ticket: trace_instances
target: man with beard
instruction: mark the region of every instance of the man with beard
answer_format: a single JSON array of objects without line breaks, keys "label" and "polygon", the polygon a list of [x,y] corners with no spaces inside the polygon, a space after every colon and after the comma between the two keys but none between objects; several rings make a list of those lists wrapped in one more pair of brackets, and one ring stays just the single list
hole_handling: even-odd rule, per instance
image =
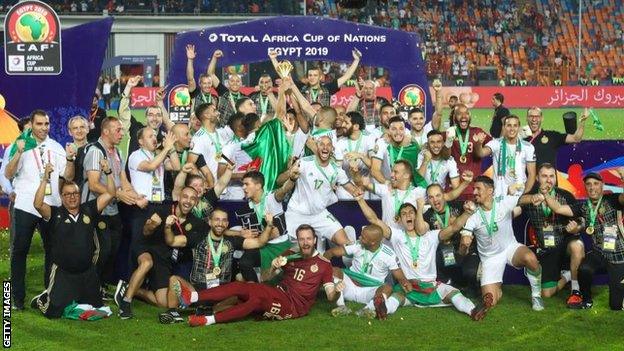
[{"label": "man with beard", "polygon": [[359,76],[356,86],[356,91],[346,111],[357,111],[364,117],[365,125],[375,126],[380,124],[380,110],[382,106],[389,104],[389,101],[383,97],[377,96],[375,83],[371,80],[365,80]]},{"label": "man with beard", "polygon": [[492,138],[498,138],[502,136],[501,134],[503,127],[503,121],[506,117],[510,115],[510,111],[505,107],[503,105],[504,100],[504,96],[500,93],[495,93],[492,97],[491,101],[494,108],[494,115],[492,119],[492,123],[489,131]]},{"label": "man with beard", "polygon": [[99,108],[99,98],[95,93],[92,99],[92,103],[88,123],[88,130],[87,139],[88,143],[97,141],[101,133],[101,126],[103,119],[107,117],[106,110]]},{"label": "man with beard", "polygon": [[275,288],[261,283],[249,283],[235,282],[206,290],[195,292],[180,284],[173,285],[181,306],[185,307],[196,302],[218,302],[234,296],[240,300],[238,304],[223,311],[205,316],[193,315],[189,317],[189,326],[201,326],[228,322],[240,319],[252,314],[262,312],[265,318],[281,320],[302,317],[307,315],[315,300],[318,291],[322,284],[327,296],[328,300],[332,301],[336,299],[342,289],[342,285],[333,283],[331,264],[316,251],[317,239],[314,229],[308,225],[302,225],[296,229],[296,235],[299,248],[299,253],[288,257],[280,256],[274,259],[271,265],[271,275],[274,277],[283,272],[283,280]]},{"label": "man with beard", "polygon": [[410,124],[410,133],[413,141],[417,143],[422,150],[427,142],[428,133],[434,130],[438,130],[440,126],[440,119],[439,114],[436,113],[430,122],[425,123],[425,116],[423,111],[419,108],[414,108],[409,111],[408,117],[408,121]]},{"label": "man with beard", "polygon": [[548,163],[556,167],[557,155],[559,148],[564,145],[577,143],[582,140],[586,121],[589,115],[589,109],[585,108],[583,113],[580,118],[578,128],[574,134],[565,134],[554,131],[542,130],[541,126],[543,119],[541,108],[533,107],[527,111],[527,122],[532,134],[524,140],[535,146],[536,164],[537,167],[544,163]]},{"label": "man with beard", "polygon": [[[446,140],[445,145],[453,144],[450,149],[451,155],[456,162],[459,173],[469,170],[475,175],[481,175],[481,169],[482,159],[476,154],[474,145],[477,140],[477,135],[482,134],[486,137],[482,143],[486,144],[492,139],[481,128],[471,126],[471,117],[470,112],[467,106],[462,104],[455,105],[453,115],[455,119],[454,127],[446,131]],[[473,187],[471,183],[460,196],[460,200],[467,200],[472,199]]]},{"label": "man with beard", "polygon": [[139,84],[142,78],[141,76],[136,76],[128,79],[126,86],[120,100],[118,113],[119,119],[122,123],[124,132],[130,139],[128,146],[128,155],[140,148],[136,135],[141,128],[148,127],[152,129],[156,135],[158,143],[161,143],[166,134],[174,124],[169,118],[169,115],[163,103],[165,93],[162,88],[157,92],[156,99],[157,105],[150,106],[145,109],[145,116],[147,124],[145,125],[135,119],[130,110],[130,102],[131,90]]},{"label": "man with beard", "polygon": [[379,139],[383,137],[386,133],[390,127],[389,122],[391,118],[397,115],[396,108],[391,104],[381,105],[380,112],[380,123],[373,126],[367,125],[366,129],[375,139]]},{"label": "man with beard", "polygon": [[258,237],[250,238],[234,237],[225,235],[229,225],[227,212],[216,207],[210,215],[209,230],[201,233],[199,240],[189,240],[188,236],[180,235],[174,235],[170,230],[165,232],[165,242],[174,249],[191,248],[193,253],[193,264],[191,272],[190,282],[177,275],[170,276],[167,294],[167,305],[168,311],[159,314],[159,321],[163,324],[170,324],[184,321],[177,309],[180,304],[177,294],[184,289],[188,291],[199,291],[212,288],[230,283],[232,279],[234,252],[238,250],[251,250],[263,247],[269,238],[273,228],[273,215],[267,211],[263,219],[268,224]]},{"label": "man with beard", "polygon": [[262,122],[267,118],[272,118],[275,113],[275,105],[277,101],[275,95],[272,90],[273,90],[273,83],[270,75],[266,74],[262,74],[259,80],[258,85],[259,91],[255,92],[250,95],[250,99],[255,103],[256,108],[253,112],[259,115]]},{"label": "man with beard", "polygon": [[450,186],[454,189],[459,186],[459,174],[455,160],[450,156],[450,152],[444,145],[444,137],[442,133],[436,130],[431,130],[427,136],[427,144],[425,150],[418,155],[418,162],[419,172],[424,178],[428,184],[438,184],[445,188],[447,187],[447,175],[450,180]]},{"label": "man with beard", "polygon": [[[321,83],[322,70],[318,67],[309,67],[307,73],[307,81],[305,84],[301,82],[296,83],[307,102],[312,103],[317,102],[326,107],[330,106],[331,96],[338,92],[347,80],[349,80],[356,70],[362,55],[360,51],[356,49],[352,50],[353,61],[344,74],[335,81]],[[278,71],[279,62],[277,60],[277,53],[273,51],[269,53],[270,59],[276,71]]]},{"label": "man with beard", "polygon": [[[624,248],[622,212],[624,208],[624,194],[604,194],[604,183],[602,177],[596,173],[589,173],[583,179],[588,199],[577,206],[563,205],[559,204],[554,197],[547,193],[543,194],[547,205],[557,214],[565,216],[582,217],[585,222],[581,229],[592,238],[593,248],[585,257],[579,267],[579,279],[580,291],[583,299],[582,303],[571,307],[588,309],[593,307],[591,287],[595,273],[607,271],[609,281],[609,306],[611,310],[623,310],[624,288],[622,282],[624,278]],[[624,179],[624,168],[620,167],[618,171],[620,178]]]},{"label": "man with beard", "polygon": [[209,75],[211,76],[213,84],[219,96],[218,106],[217,104],[219,115],[226,119],[219,121],[218,125],[223,126],[227,118],[237,111],[237,104],[238,100],[247,96],[240,91],[242,84],[242,79],[240,75],[234,73],[229,75],[227,87],[220,83],[219,79],[215,74],[217,60],[223,56],[223,52],[220,50],[216,50],[213,54],[212,58],[207,69]]},{"label": "man with beard", "polygon": [[[439,242],[450,239],[461,227],[452,225],[440,230],[421,231],[420,226],[424,222],[423,217],[424,198],[417,199],[417,209],[410,203],[402,204],[399,213],[400,228],[390,227],[377,217],[375,213],[362,198],[358,198],[358,203],[369,223],[379,226],[383,230],[383,235],[390,243],[396,253],[402,270],[411,285],[411,290],[398,284],[394,286],[394,293],[388,304],[394,299],[399,305],[408,306],[412,305],[429,306],[434,306],[442,303],[451,304],[459,311],[467,314],[475,321],[483,319],[492,304],[492,293],[483,294],[483,304],[477,307],[457,289],[444,283],[436,281],[436,252]],[[467,219],[471,213],[468,208],[459,218]],[[401,291],[406,291],[405,296]]]},{"label": "man with beard", "polygon": [[451,95],[448,100],[448,106],[450,110],[449,117],[449,126],[453,126],[457,123],[457,119],[455,118],[456,108],[455,108],[458,103],[458,97],[455,95]]},{"label": "man with beard", "polygon": [[299,169],[300,176],[297,178],[296,187],[289,202],[286,214],[287,229],[292,242],[296,242],[295,233],[296,229],[302,224],[310,224],[319,235],[318,250],[324,253],[324,239],[331,241],[338,245],[348,244],[349,240],[342,226],[334,216],[326,208],[338,201],[334,188],[341,186],[353,196],[360,194],[361,190],[351,183],[345,172],[330,159],[334,149],[330,137],[322,136],[317,143],[317,151],[316,155],[305,157],[300,160]]},{"label": "man with beard", "polygon": [[186,68],[186,75],[188,88],[192,101],[192,107],[195,108],[204,103],[211,103],[218,100],[218,97],[212,94],[212,81],[210,73],[208,71],[204,74],[200,74],[199,79],[199,90],[194,77],[194,71],[193,62],[196,57],[195,46],[190,44],[186,46],[187,65]]},{"label": "man with beard", "polygon": [[346,111],[345,107],[341,105],[338,105],[334,107],[334,108],[337,114],[336,121],[335,119],[334,126],[333,130],[334,129],[338,138],[346,136],[346,128],[344,124],[345,123],[346,115]]},{"label": "man with beard", "polygon": [[[166,239],[170,236],[183,236],[191,248],[205,238],[206,229],[205,223],[190,213],[197,201],[198,195],[194,189],[187,187],[182,190],[179,201],[174,204],[165,204],[153,207],[150,211],[152,213],[144,223],[137,247],[139,265],[133,273],[123,294],[118,290],[115,295],[115,302],[119,307],[119,315],[122,320],[132,318],[131,303],[135,295],[139,296],[148,303],[162,307],[167,306],[167,289],[169,285],[169,279],[172,274],[173,264],[177,259],[177,251],[175,254],[167,244]],[[146,277],[149,278],[149,289],[141,288]]]},{"label": "man with beard", "polygon": [[[567,304],[572,307],[582,304],[578,280],[578,268],[585,255],[584,246],[580,236],[571,234],[579,224],[571,218],[555,214],[545,202],[542,193],[546,193],[555,198],[559,204],[576,206],[576,201],[573,195],[569,192],[556,186],[557,177],[555,168],[546,162],[539,167],[537,186],[519,199],[519,204],[527,215],[535,232],[536,241],[532,243],[536,248],[538,258],[543,269],[542,282],[542,296],[550,297],[563,288],[571,280],[571,292]],[[569,266],[567,273],[561,274],[563,268]],[[567,255],[570,259],[569,263],[564,262]]]},{"label": "man with beard", "polygon": [[[417,154],[420,150],[417,144],[413,143],[406,134],[405,122],[401,116],[393,116],[388,122],[388,129],[385,136],[379,138],[375,146],[374,153],[371,163],[371,175],[376,181],[383,184],[390,177],[390,173],[393,166],[399,159],[404,159],[411,163],[413,170],[416,165]],[[417,185],[423,178],[418,173],[418,181],[415,181]]]},{"label": "man with beard", "polygon": [[477,134],[477,141],[475,145],[475,151],[476,155],[483,158],[492,154],[496,196],[509,194],[512,195],[520,195],[529,191],[533,188],[536,178],[535,154],[533,145],[520,139],[518,135],[519,129],[519,119],[516,115],[506,116],[504,123],[504,137],[492,140],[483,147],[483,142],[486,137],[483,133]]},{"label": "man with beard", "polygon": [[461,234],[477,238],[477,248],[482,264],[481,289],[482,295],[491,294],[493,298],[492,305],[496,305],[503,295],[501,289],[503,274],[507,264],[515,268],[526,268],[526,275],[529,281],[531,289],[532,309],[539,312],[545,308],[541,295],[542,268],[534,253],[527,247],[517,242],[513,232],[512,221],[519,196],[510,195],[502,197],[495,197],[494,182],[488,176],[480,176],[475,179],[474,192],[474,197],[477,207],[471,202],[467,201],[468,206],[474,209],[472,215],[468,218],[461,216],[450,226],[461,228],[465,227]]},{"label": "man with beard", "polygon": [[101,212],[115,196],[115,183],[107,160],[101,160],[100,165],[107,177],[106,193],[101,194],[95,199],[81,205],[78,185],[69,181],[61,187],[62,206],[51,206],[44,203],[45,189],[49,181],[53,168],[51,163],[46,164],[45,172],[38,187],[33,204],[44,220],[48,222],[50,237],[50,249],[52,265],[50,276],[50,282],[45,291],[31,300],[31,307],[40,309],[45,316],[51,318],[59,318],[67,306],[74,302],[90,304],[96,307],[102,306],[102,296],[100,290],[100,284],[95,264],[100,249],[97,244],[96,225],[101,227],[105,223],[100,221],[99,216]]},{"label": "man with beard", "polygon": [[[279,188],[273,191],[264,191],[264,184],[265,180],[263,174],[257,171],[250,171],[244,174],[242,180],[245,197],[248,201],[249,210],[252,210],[260,229],[263,230],[268,224],[265,220],[265,214],[270,213],[273,218],[281,217],[282,221],[284,212],[282,203],[286,197],[293,189],[299,175],[299,169],[298,164],[294,164],[288,171],[288,178],[284,184]],[[263,247],[258,250],[254,249],[246,250],[239,261],[239,266],[242,276],[245,281],[258,281],[254,268],[259,267],[264,271],[270,268],[271,261],[280,254],[290,248],[290,242],[286,232],[280,232],[280,227],[274,226],[270,234],[269,242]]]},{"label": "man with beard", "polygon": [[[365,132],[365,128],[364,119],[359,112],[348,112],[346,116],[344,125],[346,129],[345,136],[339,139],[336,146],[335,159],[341,166],[345,172],[349,172],[350,167],[356,167],[360,176],[368,176],[371,165],[371,160],[370,155],[374,149],[376,140]],[[338,195],[339,199],[352,199],[351,195],[339,190]]]},{"label": "man with beard", "polygon": [[404,289],[406,293],[411,292],[411,285],[397,264],[397,257],[390,247],[384,244],[382,229],[378,226],[373,224],[363,228],[358,241],[348,245],[335,247],[325,252],[324,257],[330,261],[333,257],[353,256],[353,262],[350,268],[334,268],[334,283],[343,282],[344,288],[336,303],[337,307],[332,310],[332,316],[344,316],[353,312],[345,304],[345,300],[366,304],[364,308],[360,309],[356,314],[361,317],[374,318],[385,320],[388,314],[393,314],[399,308],[399,301],[392,295],[392,288],[384,282],[390,273]]}]

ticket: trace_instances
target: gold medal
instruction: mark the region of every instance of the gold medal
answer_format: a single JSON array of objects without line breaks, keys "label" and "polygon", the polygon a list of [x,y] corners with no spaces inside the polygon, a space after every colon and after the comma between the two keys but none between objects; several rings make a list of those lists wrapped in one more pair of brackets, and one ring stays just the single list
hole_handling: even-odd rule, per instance
[{"label": "gold medal", "polygon": [[83,221],[85,224],[89,224],[90,222],[90,217],[86,215],[83,216]]},{"label": "gold medal", "polygon": [[589,226],[588,228],[587,226],[586,233],[589,235],[593,235],[595,230],[593,226]]},{"label": "gold medal", "polygon": [[461,163],[465,163],[467,162],[467,158],[465,154],[460,156],[460,161]]},{"label": "gold medal", "polygon": [[222,155],[222,153],[221,152],[217,152],[215,155],[215,160],[219,161],[221,159]]},{"label": "gold medal", "polygon": [[509,171],[509,175],[513,178],[517,178],[516,177],[515,169],[514,171],[513,169]]},{"label": "gold medal", "polygon": [[212,273],[213,275],[218,276],[221,274],[221,270],[219,266],[213,268]]},{"label": "gold medal", "polygon": [[418,265],[417,261],[413,261],[413,267],[415,270],[418,266]]},{"label": "gold medal", "polygon": [[549,138],[548,137],[544,135],[541,139],[541,141],[543,144],[547,144],[549,140]]},{"label": "gold medal", "polygon": [[98,224],[98,228],[101,230],[107,229],[106,228],[106,223],[104,221],[100,221]]}]

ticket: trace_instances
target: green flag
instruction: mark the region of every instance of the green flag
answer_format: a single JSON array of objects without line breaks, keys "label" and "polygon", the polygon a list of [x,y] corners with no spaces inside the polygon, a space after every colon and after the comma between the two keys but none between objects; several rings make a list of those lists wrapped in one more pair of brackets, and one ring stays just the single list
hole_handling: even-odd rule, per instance
[{"label": "green flag", "polygon": [[417,164],[418,155],[420,152],[420,148],[417,143],[413,143],[409,145],[404,147],[388,145],[388,152],[390,160],[391,166],[398,160],[404,160],[410,163],[412,167],[413,177],[413,185],[422,187],[426,188],[428,184],[418,171]]},{"label": "green flag", "polygon": [[256,132],[254,141],[240,147],[254,160],[259,159],[260,163],[259,171],[265,176],[265,190],[270,191],[274,189],[278,175],[287,169],[289,158],[292,153],[292,148],[287,139],[285,131],[281,121],[278,119],[272,119],[261,126]]},{"label": "green flag", "polygon": [[[37,143],[36,139],[32,136],[32,129],[28,128],[30,129],[26,129],[17,137],[16,141],[20,140],[24,140],[25,144],[24,148],[24,152],[31,150],[37,147]],[[17,147],[16,143],[13,143],[13,145],[10,151],[9,158],[10,159],[12,159],[14,155],[17,151]]]},{"label": "green flag", "polygon": [[600,131],[604,131],[604,127],[600,120],[598,116],[593,109],[590,109],[590,114],[592,118],[593,124],[594,128]]}]

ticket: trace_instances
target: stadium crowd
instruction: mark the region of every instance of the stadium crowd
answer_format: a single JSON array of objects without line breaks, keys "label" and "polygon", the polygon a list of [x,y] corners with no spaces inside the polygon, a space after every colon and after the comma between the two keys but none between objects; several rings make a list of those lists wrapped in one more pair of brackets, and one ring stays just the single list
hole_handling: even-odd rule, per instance
[{"label": "stadium crowd", "polygon": [[[35,228],[39,228],[45,249],[45,291],[31,299],[31,307],[52,318],[65,316],[73,301],[98,308],[109,298],[118,305],[119,318],[129,319],[137,299],[163,308],[158,320],[164,324],[185,321],[181,314],[190,307],[189,325],[197,326],[228,322],[256,313],[275,320],[302,317],[310,311],[321,286],[335,306],[333,316],[353,314],[345,300],[365,305],[355,313],[362,317],[384,319],[402,306],[450,306],[478,321],[501,300],[504,267],[524,268],[529,282],[532,310],[544,310],[544,298],[569,288],[568,307],[588,310],[593,304],[591,289],[596,272],[609,274],[609,307],[621,311],[624,297],[624,245],[621,212],[624,207],[624,195],[605,193],[601,176],[592,172],[583,177],[588,199],[582,202],[557,185],[556,157],[559,146],[582,141],[588,110],[581,115],[573,135],[541,129],[542,113],[538,107],[530,108],[525,116],[510,115],[501,93],[492,96],[494,115],[489,133],[471,125],[470,109],[453,99],[442,102],[440,82],[433,83],[435,110],[430,121],[418,106],[405,110],[376,95],[374,82],[358,78],[355,98],[349,106],[329,106],[330,98],[357,72],[362,53],[355,49],[343,75],[321,83],[321,67],[309,66],[305,83],[290,78],[291,65],[272,52],[269,56],[277,75],[263,74],[253,95],[242,94],[240,75],[230,74],[223,83],[214,73],[223,52],[215,51],[206,72],[194,71],[195,49],[191,44],[186,49],[188,83],[193,108],[188,123],[174,123],[163,103],[164,91],[158,93],[157,104],[145,109],[146,124],[137,121],[129,107],[130,91],[141,82],[141,76],[130,77],[123,89],[117,117],[107,116],[94,97],[91,115],[71,117],[67,127],[74,141],[63,146],[49,137],[49,119],[45,111],[37,110],[19,123],[25,132],[7,149],[0,173],[3,191],[12,194],[11,272],[13,309],[24,310],[27,257]],[[341,223],[327,208],[340,200],[355,201],[369,224],[356,235],[351,223]],[[511,223],[522,211],[529,217],[536,234],[532,242],[518,243]],[[223,210],[219,203],[226,200],[246,201],[233,213]],[[118,149],[123,136],[130,138],[127,159]],[[485,176],[481,164],[491,157],[494,174]],[[369,206],[370,200],[381,201],[381,217]],[[580,236],[587,236],[594,244],[587,253]],[[114,267],[120,263],[129,270],[125,274]],[[451,127],[444,130],[441,122],[451,119]],[[443,115],[443,104],[450,106],[450,115]],[[282,83],[275,89],[272,81],[279,76]]]}]

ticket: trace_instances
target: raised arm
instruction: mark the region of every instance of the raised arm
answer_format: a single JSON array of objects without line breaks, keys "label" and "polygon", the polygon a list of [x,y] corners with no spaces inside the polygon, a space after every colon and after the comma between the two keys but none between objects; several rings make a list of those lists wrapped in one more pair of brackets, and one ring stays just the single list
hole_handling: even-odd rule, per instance
[{"label": "raised arm", "polygon": [[464,202],[464,212],[458,217],[448,226],[440,231],[439,236],[440,241],[445,241],[450,239],[453,235],[461,230],[466,224],[471,215],[475,212],[476,206],[470,201]]},{"label": "raised arm", "polygon": [[434,130],[440,130],[442,118],[443,110],[443,98],[441,90],[442,86],[441,82],[437,79],[433,82],[432,86],[435,92],[435,111],[432,117],[432,126]]},{"label": "raised arm", "polygon": [[488,156],[492,154],[492,152],[491,148],[487,146],[483,146],[483,143],[486,137],[486,135],[485,134],[481,132],[476,135],[477,140],[474,144],[474,154],[476,154],[479,158],[483,158]]},{"label": "raised arm", "polygon": [[186,75],[189,93],[195,91],[197,87],[196,82],[194,76],[194,66],[193,62],[196,57],[195,46],[190,44],[186,46],[187,65],[186,66]]},{"label": "raised arm", "polygon": [[273,214],[269,213],[266,213],[265,216],[266,225],[260,236],[256,238],[248,238],[244,239],[243,244],[243,248],[247,250],[261,248],[269,241],[271,233],[275,227],[273,223]]},{"label": "raised arm", "polygon": [[157,105],[161,111],[163,119],[163,123],[167,131],[171,131],[171,130],[175,124],[175,123],[171,121],[169,113],[167,109],[164,104],[165,93],[166,87],[161,87],[163,88],[159,88],[156,94],[156,99]]},{"label": "raised arm", "polygon": [[584,132],[585,124],[586,121],[589,116],[589,108],[586,107],[583,113],[580,117],[577,129],[574,134],[567,134],[566,137],[565,142],[568,144],[577,143],[581,141],[583,137]]},{"label": "raised arm", "polygon": [[372,157],[371,160],[370,175],[379,183],[384,184],[388,181],[387,180],[384,176],[381,170],[382,164],[382,160],[376,157]]},{"label": "raised arm", "polygon": [[106,191],[100,194],[97,198],[96,203],[98,212],[101,213],[104,209],[112,200],[116,195],[116,187],[114,177],[110,168],[109,163],[107,159],[100,159],[100,167],[102,171],[106,176],[107,180]]},{"label": "raised arm", "polygon": [[470,184],[472,181],[474,176],[473,172],[469,170],[464,170],[461,175],[462,180],[459,186],[446,193],[444,193],[444,197],[445,201],[452,201],[459,197]]},{"label": "raised arm", "polygon": [[299,161],[296,161],[291,167],[288,171],[288,178],[280,188],[276,190],[274,194],[276,201],[280,202],[284,201],[285,197],[293,190],[300,173],[299,165]]},{"label": "raised arm", "polygon": [[358,49],[354,48],[352,52],[353,61],[347,70],[342,76],[337,79],[337,86],[340,87],[348,80],[350,79],[357,69],[358,66],[362,56],[362,54]]},{"label": "raised arm", "polygon": [[[210,76],[216,75],[215,74],[217,62],[219,58],[223,57],[223,52],[220,50],[215,50],[213,54],[210,62],[207,68],[207,74]],[[216,84],[215,87],[216,89]]]},{"label": "raised arm", "polygon": [[46,220],[50,219],[51,213],[51,208],[48,204],[44,203],[45,193],[46,187],[50,181],[50,176],[53,171],[53,167],[51,163],[47,163],[45,169],[44,174],[41,180],[37,189],[33,203],[35,209],[39,212],[42,217]]},{"label": "raised arm", "polygon": [[423,198],[418,198],[417,201],[417,206],[415,227],[416,231],[419,235],[425,234],[430,228],[428,223],[424,220],[424,213],[425,199]]},{"label": "raised arm", "polygon": [[123,129],[125,134],[127,135],[129,131],[131,123],[131,117],[130,102],[131,90],[139,84],[142,79],[142,76],[137,75],[128,79],[120,100],[119,104],[118,115],[119,120],[122,124]]},{"label": "raised arm", "polygon": [[362,212],[369,223],[377,225],[382,228],[383,235],[385,239],[390,239],[391,235],[391,230],[389,226],[380,219],[372,208],[365,201],[361,195],[355,198],[357,202],[360,207]]},{"label": "raised arm", "polygon": [[156,170],[163,163],[169,152],[173,150],[174,144],[177,139],[175,135],[171,132],[168,132],[164,139],[163,144],[163,150],[157,155],[150,160],[145,160],[139,163],[137,170],[144,172],[151,172]]},{"label": "raised arm", "polygon": [[16,174],[19,162],[24,151],[25,144],[24,140],[16,140],[15,145],[16,151],[6,166],[5,171],[5,176],[8,180],[12,180]]},{"label": "raised arm", "polygon": [[75,175],[75,164],[74,164],[76,153],[76,148],[71,145],[67,145],[65,149],[66,155],[66,166],[64,172],[63,179],[66,181],[70,181],[74,179]]},{"label": "raised arm", "polygon": [[[214,187],[215,194],[219,197],[227,187],[232,177],[235,165],[228,163],[226,163],[222,174],[218,179]],[[222,167],[222,164],[218,165]]]}]

